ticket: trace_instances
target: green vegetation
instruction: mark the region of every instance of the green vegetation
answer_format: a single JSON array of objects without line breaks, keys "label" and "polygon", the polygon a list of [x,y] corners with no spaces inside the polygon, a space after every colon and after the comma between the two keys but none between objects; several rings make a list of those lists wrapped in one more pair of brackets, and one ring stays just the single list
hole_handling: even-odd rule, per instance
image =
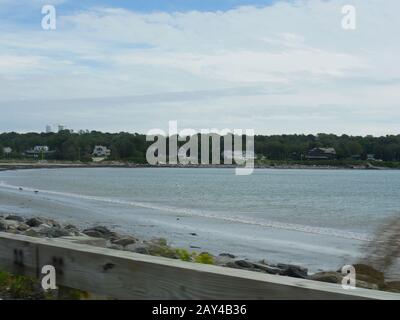
[{"label": "green vegetation", "polygon": [[15,299],[44,299],[45,297],[44,293],[38,289],[38,285],[36,281],[32,278],[24,276],[14,275],[10,274],[6,272],[0,271],[0,298],[9,297]]},{"label": "green vegetation", "polygon": [[[132,134],[123,132],[119,133],[102,133],[98,131],[75,133],[65,130],[58,133],[32,133],[20,134],[12,132],[0,134],[0,159],[6,160],[15,159],[26,159],[23,153],[37,145],[45,145],[56,152],[51,155],[52,159],[60,161],[91,161],[91,155],[95,145],[102,145],[107,147],[112,151],[109,160],[126,161],[137,163],[146,163],[146,150],[153,142],[147,142],[145,135],[136,133]],[[364,136],[366,137],[343,135],[339,136],[331,134],[320,134],[316,135],[291,135],[255,136],[255,153],[263,161],[281,161],[293,163],[302,163],[310,165],[311,161],[302,160],[307,151],[315,147],[334,147],[337,154],[337,160],[332,165],[365,163],[368,154],[373,154],[376,159],[384,160],[385,164],[378,162],[374,165],[381,166],[399,167],[400,157],[400,135],[393,135],[382,137]],[[8,155],[3,154],[3,147],[12,147],[12,153]],[[328,164],[328,161],[313,161],[317,164]],[[186,142],[179,142],[180,146]],[[355,155],[359,160],[354,160]]]},{"label": "green vegetation", "polygon": [[163,238],[158,239],[153,239],[150,244],[147,248],[149,254],[155,256],[182,260],[183,261],[200,263],[207,264],[215,264],[214,258],[211,254],[204,252],[199,254],[194,251],[190,253],[188,250],[179,248],[174,248],[168,245],[167,240]]},{"label": "green vegetation", "polygon": [[201,253],[195,257],[195,262],[205,264],[215,264],[213,256],[208,253]]},{"label": "green vegetation", "polygon": [[8,272],[0,271],[0,299],[25,300],[74,300],[80,300],[89,299],[90,297],[88,293],[77,289],[62,287],[55,291],[44,292],[41,287],[39,281],[31,277],[18,275],[14,275]]}]

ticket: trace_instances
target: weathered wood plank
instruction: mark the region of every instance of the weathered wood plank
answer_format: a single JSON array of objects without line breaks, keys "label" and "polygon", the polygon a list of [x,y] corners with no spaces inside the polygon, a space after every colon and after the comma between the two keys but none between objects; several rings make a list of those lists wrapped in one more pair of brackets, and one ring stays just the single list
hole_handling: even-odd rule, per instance
[{"label": "weathered wood plank", "polygon": [[55,239],[42,239],[4,233],[0,233],[0,268],[6,270],[20,274],[39,276],[42,265],[53,265],[57,271],[57,284],[87,291],[119,299],[313,299],[400,299],[400,295],[364,289],[346,290],[337,285],[312,281],[213,266],[191,263],[115,250],[101,248]]}]

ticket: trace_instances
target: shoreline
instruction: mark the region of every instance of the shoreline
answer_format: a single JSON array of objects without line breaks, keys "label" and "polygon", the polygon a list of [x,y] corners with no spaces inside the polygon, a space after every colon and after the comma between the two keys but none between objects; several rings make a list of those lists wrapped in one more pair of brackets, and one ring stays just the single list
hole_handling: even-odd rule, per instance
[{"label": "shoreline", "polygon": [[[53,219],[44,217],[25,217],[20,215],[10,214],[8,215],[0,215],[0,232],[3,232],[41,238],[53,238],[105,248],[132,252],[140,254],[150,255],[196,263],[210,264],[222,267],[240,269],[268,274],[332,283],[341,284],[344,276],[340,270],[332,271],[322,271],[310,274],[307,268],[297,265],[280,263],[272,264],[268,263],[264,260],[256,261],[245,259],[241,259],[230,253],[222,253],[215,255],[208,252],[197,252],[170,246],[166,238],[153,238],[149,240],[140,239],[134,234],[120,234],[102,225],[96,225],[86,228],[68,224],[62,224]],[[384,274],[365,264],[360,263],[354,265],[357,273],[357,287],[375,290],[381,290],[395,292],[400,292],[400,281],[390,281],[384,278]]]},{"label": "shoreline", "polygon": [[[156,168],[175,168],[192,169],[196,168],[201,169],[231,169],[240,168],[239,166],[231,165],[175,165],[171,164],[159,165],[142,164],[121,162],[84,163],[75,162],[73,163],[53,162],[32,162],[28,163],[20,162],[0,162],[0,171],[24,170],[35,169],[55,169],[78,168]],[[290,164],[268,165],[254,165],[254,169],[275,169],[298,170],[376,170],[400,170],[400,168],[383,167],[379,167],[371,165],[340,165],[336,166],[332,165],[318,165]]]}]

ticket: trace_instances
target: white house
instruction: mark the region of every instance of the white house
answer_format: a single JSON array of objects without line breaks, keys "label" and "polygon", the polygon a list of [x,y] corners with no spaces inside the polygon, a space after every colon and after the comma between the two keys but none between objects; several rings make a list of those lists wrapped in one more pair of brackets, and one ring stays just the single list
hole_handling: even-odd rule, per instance
[{"label": "white house", "polygon": [[230,161],[241,160],[243,161],[256,160],[256,157],[254,153],[253,152],[237,151],[231,152],[233,151],[224,151],[223,154],[224,159]]},{"label": "white house", "polygon": [[47,146],[36,146],[33,148],[33,152],[37,153],[41,153],[43,152],[45,153],[49,151],[49,147]]},{"label": "white house", "polygon": [[96,157],[105,157],[110,156],[111,152],[111,150],[104,146],[98,145],[96,146],[95,146],[92,154]]},{"label": "white house", "polygon": [[8,155],[12,153],[12,148],[8,147],[4,147],[3,149],[3,153],[6,155]]}]

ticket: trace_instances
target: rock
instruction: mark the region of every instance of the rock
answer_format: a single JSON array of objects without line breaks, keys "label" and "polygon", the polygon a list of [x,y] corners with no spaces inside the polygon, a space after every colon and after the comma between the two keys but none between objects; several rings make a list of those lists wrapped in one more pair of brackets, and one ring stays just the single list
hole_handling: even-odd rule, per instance
[{"label": "rock", "polygon": [[363,264],[356,264],[352,266],[355,268],[356,274],[356,280],[357,284],[360,281],[372,284],[375,284],[380,287],[385,285],[384,284],[384,274],[370,266]]},{"label": "rock", "polygon": [[188,233],[193,236],[198,236],[197,233]]},{"label": "rock", "polygon": [[14,220],[0,220],[0,231],[8,231],[6,232],[13,230],[17,230],[18,226],[19,226],[19,222]]},{"label": "rock", "polygon": [[245,260],[238,260],[233,263],[240,268],[249,269],[253,269],[254,267],[253,263],[249,262]]},{"label": "rock", "polygon": [[147,247],[146,247],[141,243],[134,243],[136,244],[131,244],[124,247],[124,250],[128,251],[142,254],[146,254],[149,255],[150,253]]},{"label": "rock", "polygon": [[16,215],[9,215],[4,219],[9,220],[21,222],[24,222],[24,218],[21,217]]},{"label": "rock", "polygon": [[279,268],[275,267],[260,263],[252,263],[253,267],[269,274],[281,274],[282,270]]},{"label": "rock", "polygon": [[383,289],[389,291],[393,292],[400,293],[400,281],[389,281],[391,282],[386,282],[383,287]]},{"label": "rock", "polygon": [[111,245],[107,245],[107,248],[115,250],[123,250],[124,248],[123,246],[114,244],[109,244]]},{"label": "rock", "polygon": [[308,278],[308,269],[304,268],[300,266],[287,264],[277,264],[277,267],[282,270],[280,274],[283,275],[285,275],[291,277],[300,278],[304,279]]},{"label": "rock", "polygon": [[0,220],[0,232],[3,232],[7,230],[7,226],[4,222],[4,220]]},{"label": "rock", "polygon": [[46,224],[41,224],[40,226],[36,227],[32,227],[25,231],[24,235],[35,237],[41,237],[39,236],[50,238],[56,238],[69,236],[73,235],[70,232],[60,227],[55,226],[57,227],[50,226]]},{"label": "rock", "polygon": [[52,227],[54,228],[50,228],[46,233],[46,236],[50,238],[57,238],[61,237],[72,236],[71,232],[68,231],[64,229],[57,227]]},{"label": "rock", "polygon": [[167,245],[167,240],[164,238],[154,238],[156,239],[152,239],[149,241],[144,242],[147,243],[151,245],[163,246],[167,246],[168,244]]},{"label": "rock", "polygon": [[30,228],[29,225],[28,225],[24,223],[20,223],[17,228],[17,230],[21,231],[25,231],[29,229]]},{"label": "rock", "polygon": [[64,226],[64,229],[72,232],[79,232],[79,229],[75,226],[71,224],[68,224]]},{"label": "rock", "polygon": [[98,238],[103,238],[103,234],[102,233],[95,230],[83,230],[83,233],[89,236],[89,237]]},{"label": "rock", "polygon": [[234,262],[232,261],[229,262],[228,261],[225,265],[225,267],[239,269],[243,269]]},{"label": "rock", "polygon": [[28,229],[28,230],[24,232],[24,235],[32,237],[39,237],[40,235],[38,231],[36,230],[34,229],[36,228],[32,228]]},{"label": "rock", "polygon": [[125,236],[127,237],[123,237],[112,242],[113,244],[122,246],[123,247],[127,246],[128,245],[136,243],[138,240],[136,238],[129,236]]},{"label": "rock", "polygon": [[356,280],[356,287],[361,288],[363,288],[373,290],[379,290],[379,286],[378,285],[374,283],[370,283],[365,281],[360,280]]},{"label": "rock", "polygon": [[148,255],[150,254],[148,250],[146,249],[148,248],[143,247],[139,247],[137,248],[136,248],[134,252],[141,254],[145,254]]},{"label": "rock", "polygon": [[31,227],[38,227],[43,224],[47,225],[51,227],[61,227],[61,225],[57,222],[55,220],[46,218],[38,217],[35,217],[28,219],[25,223]]},{"label": "rock", "polygon": [[330,283],[336,283],[340,284],[342,282],[343,276],[343,275],[337,272],[331,271],[327,271],[329,272],[321,272],[314,274],[309,277],[310,280],[325,282]]},{"label": "rock", "polygon": [[83,233],[91,237],[109,239],[115,237],[116,234],[107,228],[103,226],[97,226],[87,229],[84,230]]},{"label": "rock", "polygon": [[86,235],[82,236],[69,236],[61,237],[60,239],[64,240],[69,241],[80,244],[84,244],[99,247],[103,247],[103,248],[107,247],[107,242],[105,239],[99,238],[93,238]]},{"label": "rock", "polygon": [[227,257],[233,259],[234,259],[237,257],[232,254],[226,253],[222,253],[218,255],[221,257]]},{"label": "rock", "polygon": [[26,221],[26,224],[31,227],[38,227],[45,222],[42,219],[38,218],[34,217],[36,218],[31,218]]},{"label": "rock", "polygon": [[215,265],[223,266],[227,266],[228,263],[234,263],[234,260],[232,258],[225,256],[219,256],[215,257]]}]

